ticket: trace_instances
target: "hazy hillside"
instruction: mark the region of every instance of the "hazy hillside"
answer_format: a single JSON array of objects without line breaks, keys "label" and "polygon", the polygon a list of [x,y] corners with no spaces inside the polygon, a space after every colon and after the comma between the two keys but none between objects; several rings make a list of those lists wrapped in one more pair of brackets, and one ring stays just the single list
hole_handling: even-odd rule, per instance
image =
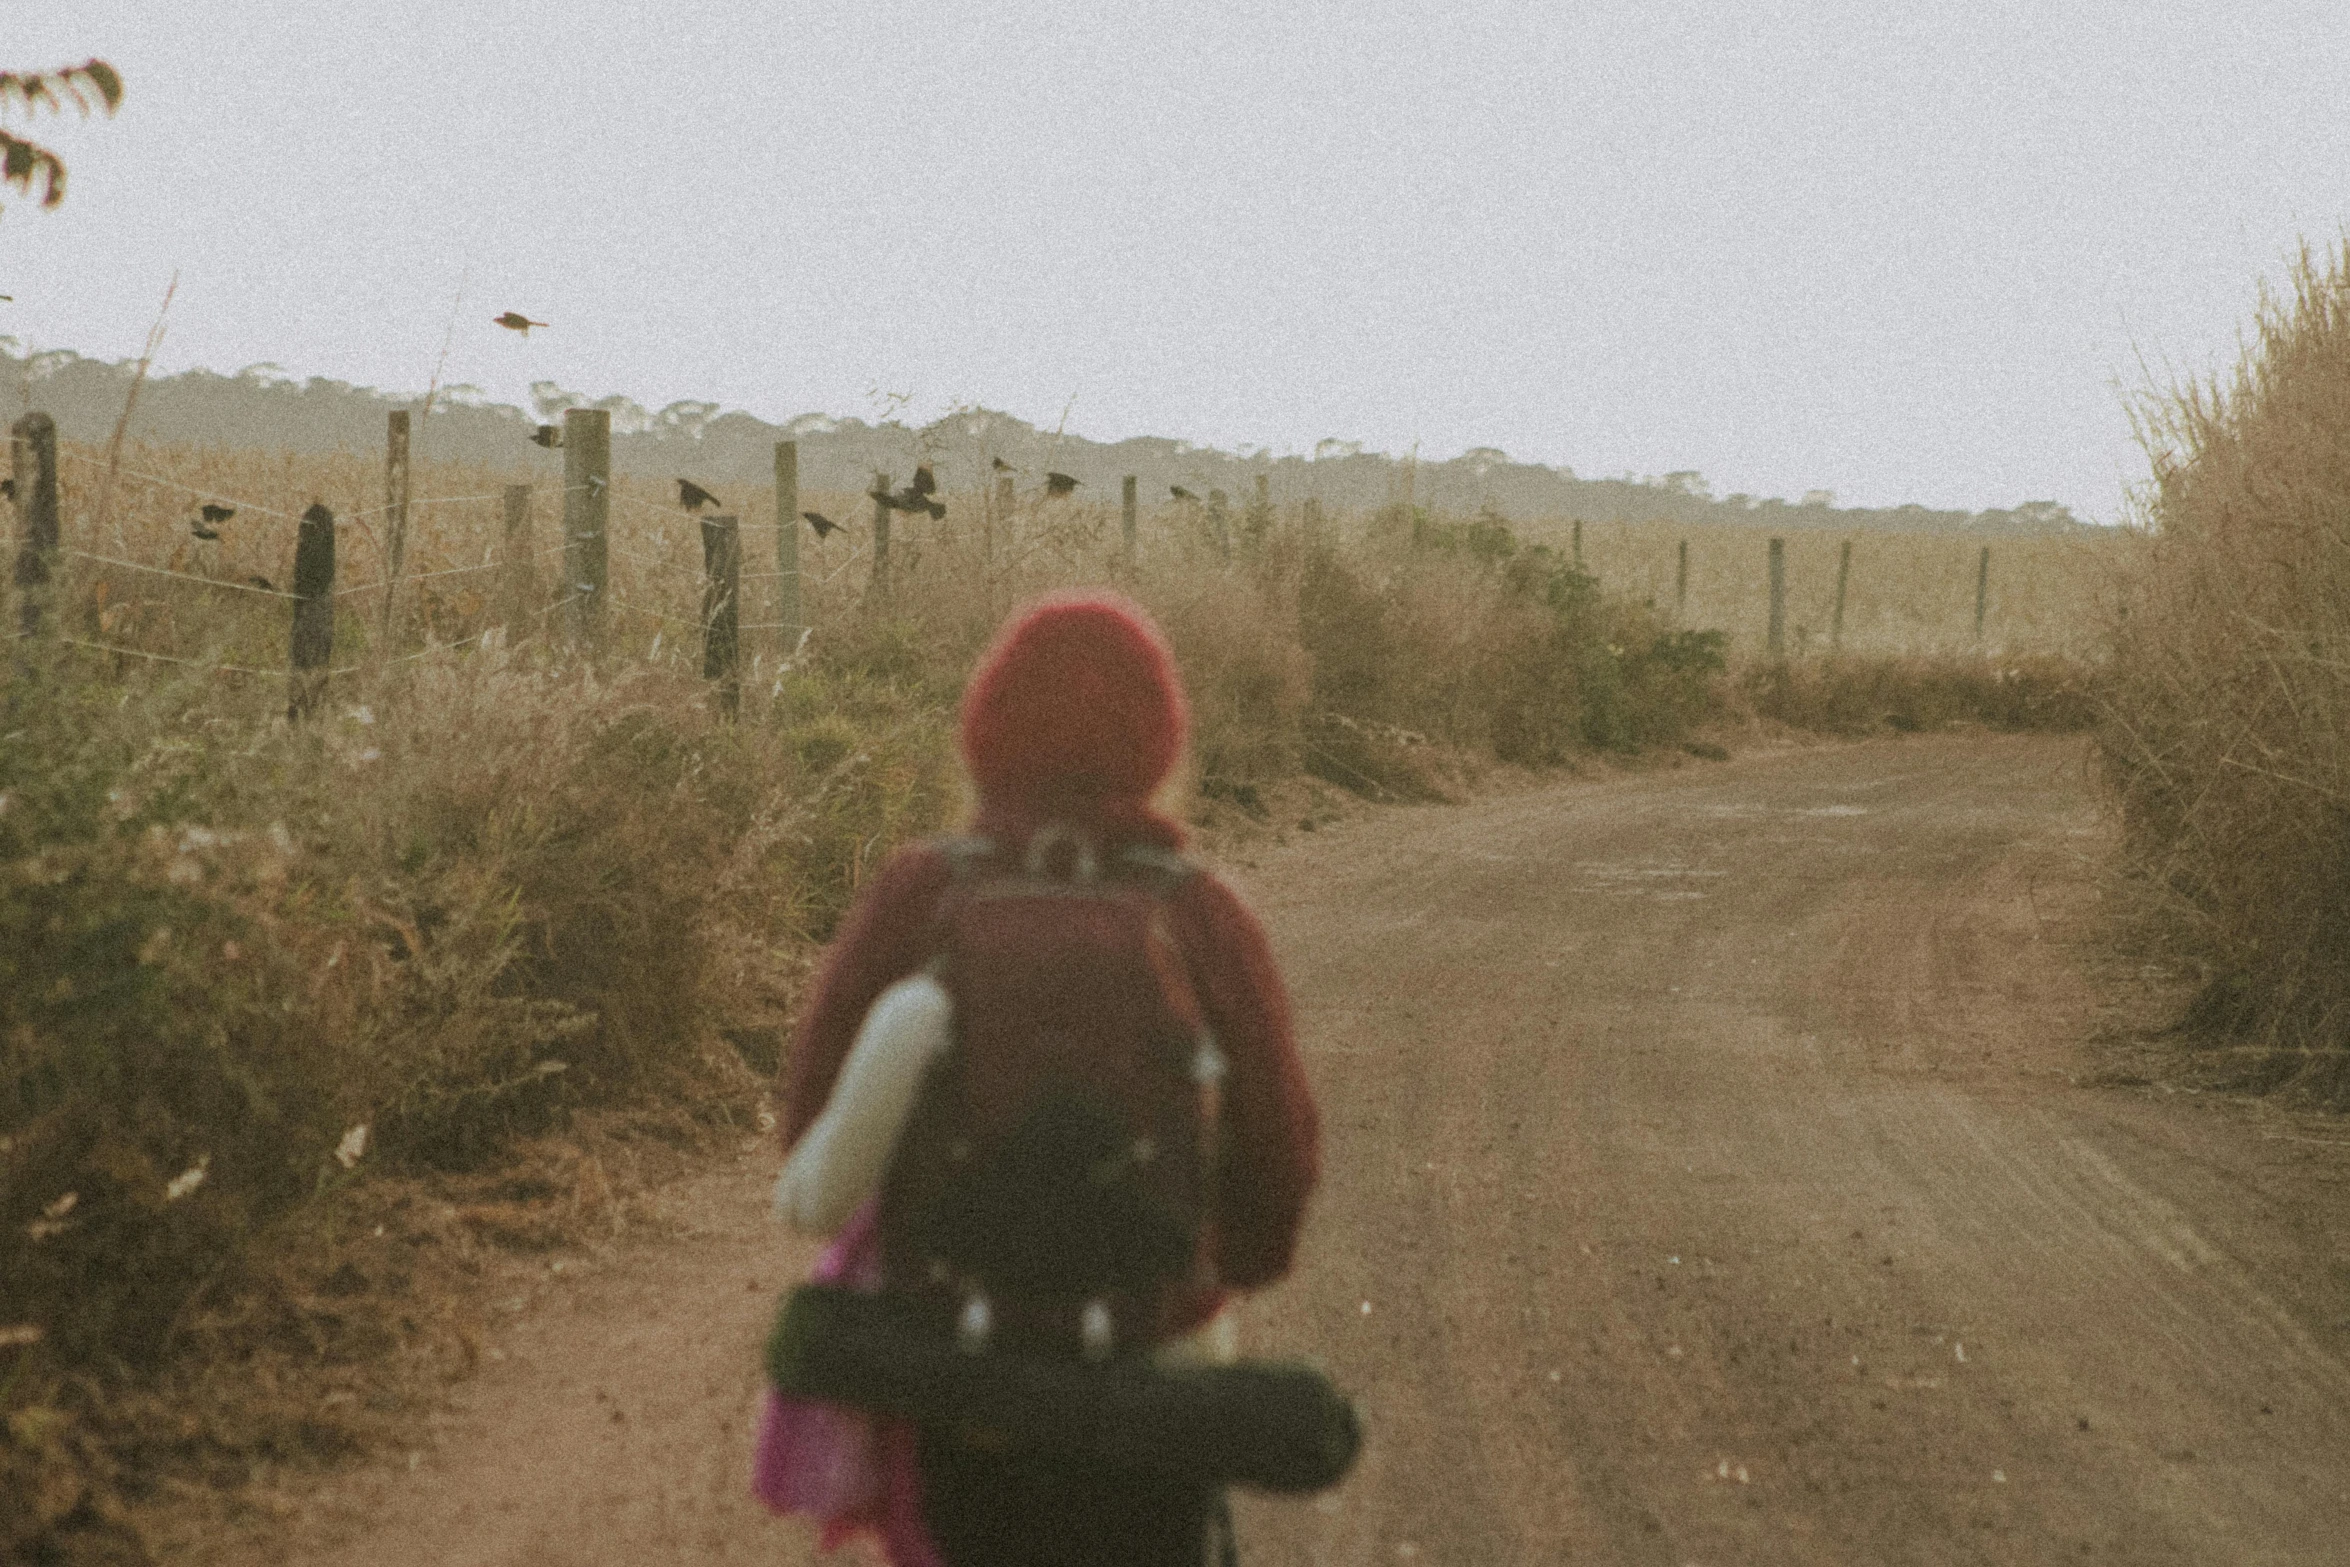
[{"label": "hazy hillside", "polygon": [[[1146,503],[1163,501],[1174,484],[1200,493],[1222,487],[1240,504],[1264,472],[1276,504],[1315,497],[1338,509],[1377,506],[1400,496],[1408,466],[1394,458],[1327,441],[1310,457],[1222,451],[1156,437],[1107,444],[1041,430],[1006,414],[971,409],[920,428],[806,414],[779,426],[707,403],[682,402],[654,412],[616,396],[591,403],[614,412],[615,464],[626,472],[691,475],[707,485],[765,481],[778,438],[798,439],[803,486],[813,490],[862,488],[877,470],[903,477],[919,459],[931,461],[948,491],[973,488],[1000,457],[1031,479],[1050,468],[1074,475],[1093,495],[1114,498],[1121,475],[1136,474]],[[1764,522],[1781,527],[2037,533],[2083,527],[2059,504],[2039,501],[1974,514],[1909,506],[1887,510],[1839,508],[1817,491],[1799,503],[1742,496],[1714,499],[1694,472],[1654,480],[1582,479],[1565,469],[1515,461],[1482,448],[1443,462],[1421,462],[1409,468],[1413,494],[1421,503],[1464,513],[1489,505],[1514,518],[1579,517],[1593,521]],[[381,447],[387,410],[420,402],[322,378],[298,380],[269,365],[227,376],[201,370],[148,379],[129,432],[136,441],[311,451]],[[22,357],[0,338],[0,407],[47,409],[69,439],[103,441],[119,417],[133,369],[57,350]],[[526,442],[535,424],[591,399],[539,382],[535,411],[485,401],[465,386],[443,391],[418,439],[420,455],[510,464],[523,455],[556,465]]]}]

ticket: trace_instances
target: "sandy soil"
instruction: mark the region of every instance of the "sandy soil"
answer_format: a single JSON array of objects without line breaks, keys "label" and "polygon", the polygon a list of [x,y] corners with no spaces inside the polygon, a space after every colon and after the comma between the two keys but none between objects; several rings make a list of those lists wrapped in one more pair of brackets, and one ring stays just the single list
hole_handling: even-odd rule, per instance
[{"label": "sandy soil", "polygon": [[[1317,1502],[1242,1501],[1243,1555],[1254,1563],[2338,1563],[2350,1509],[2350,1129],[2259,1105],[2101,1083],[2095,1036],[2130,1022],[2134,977],[2083,944],[2104,836],[2077,743],[1951,735],[1771,754],[1645,776],[1547,786],[1454,809],[1388,810],[1242,857],[1230,872],[1263,912],[1289,969],[1326,1122],[1330,1174],[1298,1276],[1248,1308],[1255,1345],[1316,1355],[1361,1399],[1370,1439],[1355,1477]],[[808,1253],[763,1222],[773,1155],[756,1146],[662,1195],[675,1237],[546,1270],[513,1294],[491,1365],[461,1390],[428,1449],[348,1472],[298,1498],[270,1556],[319,1566],[805,1562],[805,1534],[761,1516],[743,1494],[758,1335]]]}]

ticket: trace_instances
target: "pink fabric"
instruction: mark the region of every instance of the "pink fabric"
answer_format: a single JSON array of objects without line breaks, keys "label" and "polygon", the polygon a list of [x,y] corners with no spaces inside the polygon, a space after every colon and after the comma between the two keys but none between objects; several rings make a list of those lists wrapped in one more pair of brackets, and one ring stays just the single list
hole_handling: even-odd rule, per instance
[{"label": "pink fabric", "polygon": [[[777,1515],[801,1514],[822,1525],[820,1548],[828,1553],[867,1531],[876,1536],[894,1567],[945,1567],[922,1519],[916,1432],[909,1423],[819,1401],[788,1397],[770,1387],[765,1391],[753,1459],[753,1496]],[[876,1205],[868,1200],[811,1268],[810,1281],[870,1290],[881,1282]]]}]

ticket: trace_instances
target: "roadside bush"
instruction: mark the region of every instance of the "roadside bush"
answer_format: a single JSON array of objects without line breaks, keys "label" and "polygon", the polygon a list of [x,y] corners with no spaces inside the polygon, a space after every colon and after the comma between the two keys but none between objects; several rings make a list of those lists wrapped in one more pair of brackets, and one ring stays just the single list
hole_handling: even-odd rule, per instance
[{"label": "roadside bush", "polygon": [[2144,404],[2141,432],[2153,469],[2138,518],[2150,544],[2117,637],[2108,717],[2098,732],[2105,773],[2120,803],[2128,853],[2139,875],[2166,905],[2170,930],[2211,977],[2193,1016],[2213,1029],[2312,1054],[2303,1065],[2316,1086],[2339,1099],[2350,1086],[2350,927],[2341,918],[2341,889],[2350,883],[2350,528],[2350,251],[2302,254],[2285,297],[2262,296],[2251,341],[2230,379],[2178,387]]},{"label": "roadside bush", "polygon": [[1884,729],[1912,732],[1968,722],[2008,731],[2079,732],[2094,726],[2099,714],[2097,673],[2072,660],[2051,656],[1993,658],[1978,656],[1847,657],[1833,655],[1747,669],[1740,683],[1741,694],[1754,715],[1806,730],[1856,736]]}]

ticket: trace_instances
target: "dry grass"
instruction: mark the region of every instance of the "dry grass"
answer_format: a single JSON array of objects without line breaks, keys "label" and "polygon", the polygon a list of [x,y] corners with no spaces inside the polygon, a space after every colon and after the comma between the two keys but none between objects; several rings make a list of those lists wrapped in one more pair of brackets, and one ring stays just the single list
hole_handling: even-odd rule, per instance
[{"label": "dry grass", "polygon": [[2254,335],[2232,379],[2177,387],[2145,404],[2143,427],[2155,481],[2142,498],[2145,553],[2113,664],[2112,716],[2102,735],[2107,771],[2122,803],[2129,853],[2169,932],[2204,968],[2208,981],[2188,1020],[2200,1032],[2268,1046],[2260,1073],[2339,1099],[2350,1091],[2350,930],[2341,919],[2341,889],[2350,882],[2350,478],[2350,253],[2303,254],[2286,298],[2262,297]]}]

